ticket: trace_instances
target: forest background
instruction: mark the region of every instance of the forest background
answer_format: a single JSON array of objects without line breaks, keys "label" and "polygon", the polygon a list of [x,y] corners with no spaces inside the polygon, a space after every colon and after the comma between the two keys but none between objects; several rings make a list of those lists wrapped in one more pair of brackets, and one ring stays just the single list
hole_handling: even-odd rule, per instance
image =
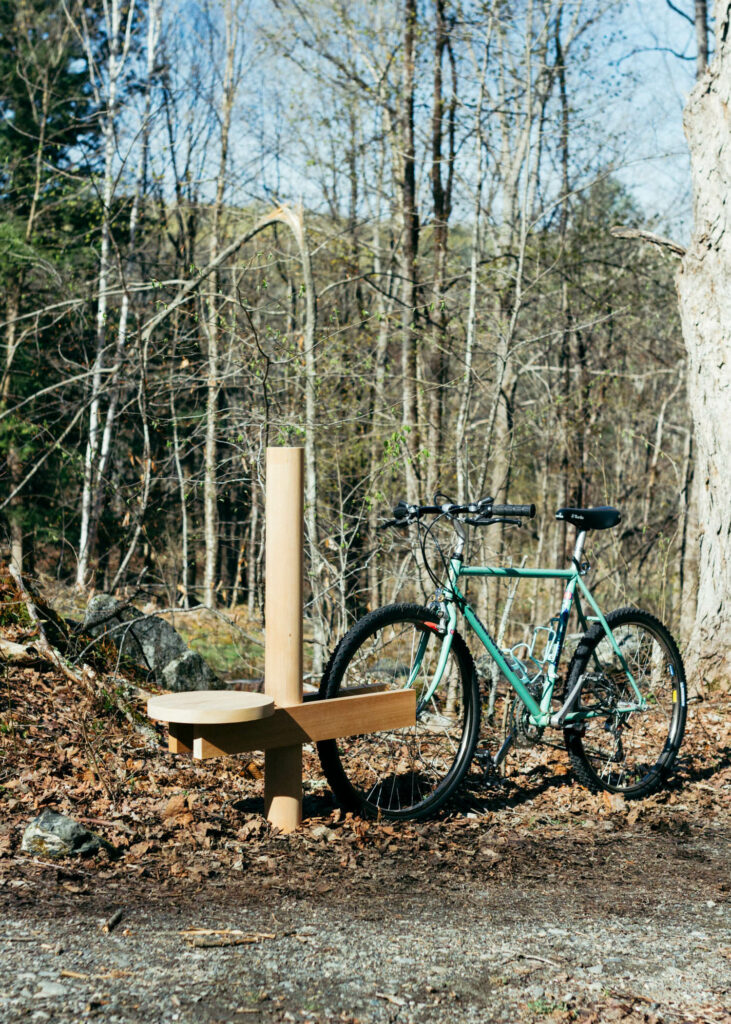
[{"label": "forest background", "polygon": [[[471,558],[560,565],[574,541],[553,515],[560,505],[616,504],[624,513],[620,529],[593,536],[594,584],[605,607],[637,602],[662,616],[687,642],[696,614],[699,527],[693,424],[686,393],[686,362],[674,281],[678,250],[612,235],[611,227],[640,228],[684,242],[690,231],[690,184],[680,125],[684,95],[705,70],[713,40],[706,2],[587,0],[350,0],[129,0],[0,1],[0,276],[3,286],[0,416],[2,544],[16,565],[88,592],[111,591],[182,615],[198,606],[227,611],[243,628],[235,675],[256,675],[260,649],[246,645],[247,629],[263,617],[264,449],[276,443],[305,447],[308,670],[318,673],[329,646],[365,610],[404,594],[428,598],[433,591],[413,538],[386,536],[378,526],[397,499],[478,498],[537,503],[540,515],[528,531],[473,536]],[[530,584],[514,601],[515,640],[557,608],[556,592]],[[498,632],[506,593],[495,586],[473,591],[480,612]]]}]

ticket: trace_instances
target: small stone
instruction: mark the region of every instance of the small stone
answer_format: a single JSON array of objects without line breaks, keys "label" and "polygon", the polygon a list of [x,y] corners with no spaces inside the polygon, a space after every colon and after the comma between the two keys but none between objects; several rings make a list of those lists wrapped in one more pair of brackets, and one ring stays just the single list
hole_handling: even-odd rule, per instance
[{"label": "small stone", "polygon": [[39,989],[34,994],[35,998],[58,998],[68,994],[68,989],[63,985],[59,983],[50,981],[41,982]]},{"label": "small stone", "polygon": [[591,966],[587,969],[587,973],[595,975],[603,973],[604,969],[603,965],[600,963]]},{"label": "small stone", "polygon": [[335,841],[336,833],[323,824],[313,826],[310,830],[310,837],[317,839],[324,839],[329,842]]},{"label": "small stone", "polygon": [[110,845],[69,817],[47,809],[33,819],[27,827],[23,836],[21,847],[23,851],[40,857],[55,858],[70,856],[80,856],[97,852],[101,848],[111,849]]}]

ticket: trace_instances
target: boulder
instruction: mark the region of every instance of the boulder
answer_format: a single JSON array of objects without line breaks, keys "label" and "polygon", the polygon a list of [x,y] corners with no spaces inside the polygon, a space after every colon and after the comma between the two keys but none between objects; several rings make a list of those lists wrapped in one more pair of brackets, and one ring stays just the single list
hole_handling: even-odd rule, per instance
[{"label": "boulder", "polygon": [[47,808],[29,823],[24,833],[21,846],[22,851],[46,858],[58,858],[68,856],[81,856],[95,853],[103,848],[109,850],[113,849],[110,844],[85,828],[71,818]]},{"label": "boulder", "polygon": [[188,647],[173,626],[158,616],[144,614],[132,606],[110,595],[101,594],[93,596],[88,604],[82,629],[94,637],[106,636],[114,642],[122,657],[126,657],[149,671],[158,685],[174,691],[225,688],[226,684],[213,672],[201,656]]}]

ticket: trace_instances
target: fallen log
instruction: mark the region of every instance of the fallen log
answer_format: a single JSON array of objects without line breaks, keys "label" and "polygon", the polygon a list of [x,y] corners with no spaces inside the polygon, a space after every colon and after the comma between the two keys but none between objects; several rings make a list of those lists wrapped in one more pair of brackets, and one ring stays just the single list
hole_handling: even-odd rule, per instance
[{"label": "fallen log", "polygon": [[38,662],[41,658],[40,654],[33,645],[25,645],[19,644],[4,638],[0,637],[0,661],[9,662],[13,664],[33,664]]}]

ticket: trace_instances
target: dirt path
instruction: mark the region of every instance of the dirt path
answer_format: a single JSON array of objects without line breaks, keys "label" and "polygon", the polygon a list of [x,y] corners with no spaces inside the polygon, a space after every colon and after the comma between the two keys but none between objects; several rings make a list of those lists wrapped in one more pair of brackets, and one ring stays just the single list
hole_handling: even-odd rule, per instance
[{"label": "dirt path", "polygon": [[[456,854],[440,857],[438,848],[421,851],[432,870],[428,877],[413,860],[413,844],[364,854],[356,866],[343,867],[343,845],[336,840],[310,851],[310,870],[288,880],[292,840],[273,838],[259,861],[233,879],[213,876],[197,886],[165,879],[106,877],[31,862],[2,888],[4,989],[0,998],[2,1021],[208,1021],[518,1022],[538,1020],[720,1022],[731,1021],[731,948],[729,831],[712,825],[690,833],[686,825],[663,832],[618,830],[610,820],[601,838],[554,834],[545,841],[510,835],[493,842],[483,822],[473,818],[460,829]],[[181,932],[193,928],[230,930],[196,940],[240,942],[236,945],[197,947]],[[99,927],[118,908],[124,916],[110,935]]]}]

